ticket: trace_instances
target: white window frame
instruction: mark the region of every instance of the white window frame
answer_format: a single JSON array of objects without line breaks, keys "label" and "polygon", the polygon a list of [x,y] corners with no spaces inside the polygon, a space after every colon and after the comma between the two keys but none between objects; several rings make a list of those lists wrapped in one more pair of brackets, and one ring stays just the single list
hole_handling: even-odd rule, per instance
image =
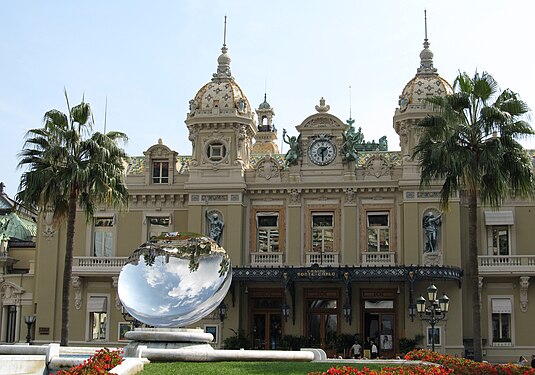
[{"label": "white window frame", "polygon": [[[110,303],[111,299],[109,294],[92,293],[87,295],[86,312],[86,342],[108,342],[110,333]],[[104,339],[93,339],[93,332],[91,324],[91,314],[98,311],[93,311],[90,306],[90,302],[91,298],[106,298],[106,311],[100,311],[106,314],[105,331],[105,335]]]},{"label": "white window frame", "polygon": [[207,328],[215,328],[215,334],[214,341],[210,342],[211,345],[217,347],[215,348],[219,348],[221,340],[221,324],[217,323],[208,323],[204,325],[203,329],[205,332],[213,333],[211,331],[209,332]]},{"label": "white window frame", "polygon": [[[168,159],[153,159],[151,162],[151,183],[154,184],[167,184],[169,183],[170,175],[170,164]],[[166,163],[167,165],[167,176],[163,176],[163,170],[164,172],[163,164]],[[155,176],[155,171],[158,170],[159,172],[159,176]],[[156,168],[157,163],[159,166],[157,170]]]},{"label": "white window frame", "polygon": [[[436,326],[436,324],[434,328],[435,330],[435,347],[438,346],[442,346],[442,327],[440,326]],[[431,336],[431,327],[429,324],[426,328],[426,342],[428,347],[432,347]],[[436,339],[436,338],[438,337],[438,343]],[[436,333],[438,330],[438,336],[437,333]]]},{"label": "white window frame", "polygon": [[[281,252],[280,245],[280,218],[278,212],[263,212],[261,211],[256,213],[256,236],[257,234],[256,243],[256,251],[259,252]],[[260,226],[260,217],[276,217],[276,226]],[[267,250],[263,251],[260,247],[260,231],[266,231],[267,237],[267,241],[268,245]],[[273,251],[272,240],[271,232],[277,231],[277,240],[276,244],[277,246],[277,250]]]},{"label": "white window frame", "polygon": [[[512,295],[489,295],[488,298],[488,329],[488,338],[489,336],[488,345],[491,346],[514,346],[515,339],[514,308],[514,299]],[[495,342],[493,334],[493,319],[492,315],[494,314],[493,310],[493,306],[492,301],[495,299],[508,299],[511,307],[509,327],[510,335],[510,341],[499,341]]]},{"label": "white window frame", "polygon": [[[511,255],[511,227],[508,225],[491,225],[487,227],[487,234],[488,254],[498,256],[506,256]],[[499,235],[497,238],[497,246],[494,246],[494,238],[495,240],[494,231],[497,230],[504,230],[504,228],[507,232],[507,254],[500,254]]]},{"label": "white window frame", "polygon": [[[116,253],[117,243],[117,227],[118,229],[116,214],[113,212],[100,212],[94,216],[90,223],[87,224],[86,235],[86,256],[94,257],[95,235],[96,231],[109,231],[112,235],[112,245],[110,257],[114,257]],[[107,230],[100,228],[96,228],[95,225],[96,220],[105,218],[112,218],[112,227],[106,227],[111,229]]]},{"label": "white window frame", "polygon": [[[370,253],[369,244],[369,234],[370,230],[375,230],[375,235],[377,239],[377,248],[372,252],[388,252],[392,251],[391,248],[391,235],[390,222],[391,224],[390,212],[386,211],[366,211],[366,251]],[[387,220],[387,226],[370,226],[370,221],[369,223],[370,216],[386,216]],[[384,250],[381,249],[380,239],[381,237],[381,232],[386,230],[388,235],[387,237],[388,245],[388,249]]]},{"label": "white window frame", "polygon": [[[335,213],[331,211],[312,211],[311,214],[311,252],[318,252],[314,250],[314,234],[315,228],[321,228],[321,248],[320,253],[332,252],[336,252],[335,245]],[[314,218],[320,216],[331,216],[332,224],[331,226],[314,226]],[[325,230],[331,230],[332,235],[331,242],[332,246],[332,250],[325,250],[325,245],[326,241],[325,238]]]}]

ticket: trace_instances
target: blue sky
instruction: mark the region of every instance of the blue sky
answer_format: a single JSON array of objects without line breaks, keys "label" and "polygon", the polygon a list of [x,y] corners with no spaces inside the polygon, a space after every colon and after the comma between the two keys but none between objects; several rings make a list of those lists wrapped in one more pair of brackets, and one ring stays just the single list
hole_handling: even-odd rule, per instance
[{"label": "blue sky", "polygon": [[[5,1],[0,7],[0,122],[1,130],[0,179],[11,197],[16,193],[21,172],[16,166],[26,130],[42,126],[42,115],[51,108],[66,110],[63,88],[67,89],[72,105],[80,102],[82,95],[93,106],[97,130],[103,130],[106,97],[108,102],[107,128],[126,132],[131,139],[125,147],[131,156],[140,155],[159,139],[182,155],[189,155],[191,148],[185,124],[188,102],[215,72],[223,38],[223,17],[228,16],[227,40],[233,75],[255,109],[263,100],[264,91],[275,112],[274,122],[279,132],[279,143],[283,127],[295,135],[295,127],[314,111],[314,107],[322,95],[331,107],[331,113],[345,120],[349,117],[349,85],[351,89],[352,116],[363,130],[366,140],[375,140],[387,134],[390,150],[399,150],[399,140],[392,128],[392,119],[402,87],[415,75],[424,36],[423,10],[427,9],[429,46],[434,53],[434,64],[441,76],[451,82],[459,70],[472,74],[477,70],[491,73],[503,89],[512,88],[535,109],[535,87],[531,72],[535,53],[533,46],[535,3],[529,1],[461,0],[441,1],[422,0],[342,1],[283,0],[213,1],[39,1]],[[535,148],[535,138],[523,143],[529,148]]]}]

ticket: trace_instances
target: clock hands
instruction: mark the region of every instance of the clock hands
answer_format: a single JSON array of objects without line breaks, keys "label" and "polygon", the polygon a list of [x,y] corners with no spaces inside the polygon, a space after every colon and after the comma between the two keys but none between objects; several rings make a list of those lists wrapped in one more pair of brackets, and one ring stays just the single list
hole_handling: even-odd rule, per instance
[{"label": "clock hands", "polygon": [[327,151],[327,147],[323,146],[318,149],[318,152],[321,156],[322,161],[324,161],[325,157],[325,152]]}]

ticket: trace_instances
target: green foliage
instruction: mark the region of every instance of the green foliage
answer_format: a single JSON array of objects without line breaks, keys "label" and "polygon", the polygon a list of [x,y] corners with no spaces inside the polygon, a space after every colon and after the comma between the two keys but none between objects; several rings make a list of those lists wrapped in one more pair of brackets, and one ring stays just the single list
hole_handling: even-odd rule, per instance
[{"label": "green foliage", "polygon": [[353,345],[355,341],[355,336],[351,334],[342,333],[342,334],[337,335],[335,342],[336,342],[336,349],[338,353],[342,353]]},{"label": "green foliage", "polygon": [[55,109],[46,112],[43,119],[44,124],[42,128],[28,130],[23,150],[20,154],[19,167],[27,168],[21,178],[17,200],[29,207],[36,208],[44,215],[47,223],[60,225],[67,221],[65,249],[65,259],[63,272],[61,346],[68,345],[69,298],[72,270],[76,214],[78,207],[86,214],[86,218],[89,222],[98,207],[114,207],[121,208],[127,205],[128,193],[124,179],[124,170],[127,164],[127,155],[118,143],[128,140],[125,134],[112,131],[105,134],[92,131],[93,119],[90,104],[83,102],[71,108],[65,91],[68,110],[67,115]]},{"label": "green foliage", "polygon": [[404,354],[409,352],[415,349],[419,346],[420,346],[424,337],[422,334],[417,334],[414,338],[410,339],[411,338],[400,338],[399,341],[399,352]]},{"label": "green foliage", "polygon": [[[187,374],[220,375],[270,375],[274,374],[295,375],[305,375],[311,372],[318,371],[326,371],[332,367],[332,363],[302,362],[229,362],[207,363],[182,362],[168,363],[157,363],[153,362],[144,366],[143,375],[164,375]],[[366,364],[366,367],[372,369],[380,369],[381,365]],[[362,368],[364,365],[352,364],[356,368]]]},{"label": "green foliage", "polygon": [[284,350],[298,351],[302,348],[311,346],[309,345],[309,341],[305,336],[285,335],[284,335],[281,340],[281,348]]},{"label": "green foliage", "polygon": [[251,349],[251,343],[249,339],[246,335],[244,329],[239,329],[238,331],[234,331],[236,335],[228,337],[223,340],[223,345],[224,349],[236,350],[239,349]]}]

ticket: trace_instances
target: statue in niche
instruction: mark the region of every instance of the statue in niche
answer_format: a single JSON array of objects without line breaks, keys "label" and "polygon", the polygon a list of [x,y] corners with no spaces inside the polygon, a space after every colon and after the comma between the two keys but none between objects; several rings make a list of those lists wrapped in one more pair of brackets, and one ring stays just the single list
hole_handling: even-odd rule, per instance
[{"label": "statue in niche", "polygon": [[442,221],[442,213],[437,216],[432,212],[427,212],[422,219],[422,223],[425,235],[425,244],[424,253],[433,252],[437,252],[437,242],[439,235],[440,228]]},{"label": "statue in niche", "polygon": [[286,129],[283,129],[283,141],[290,146],[290,150],[286,153],[285,158],[285,166],[289,166],[297,163],[298,160],[301,155],[301,146],[300,148],[301,135],[297,136],[291,136],[291,137],[287,135]]},{"label": "statue in niche", "polygon": [[224,225],[224,223],[217,212],[208,213],[206,210],[205,214],[208,225],[209,233],[209,237],[213,239],[221,247],[221,241]]}]

